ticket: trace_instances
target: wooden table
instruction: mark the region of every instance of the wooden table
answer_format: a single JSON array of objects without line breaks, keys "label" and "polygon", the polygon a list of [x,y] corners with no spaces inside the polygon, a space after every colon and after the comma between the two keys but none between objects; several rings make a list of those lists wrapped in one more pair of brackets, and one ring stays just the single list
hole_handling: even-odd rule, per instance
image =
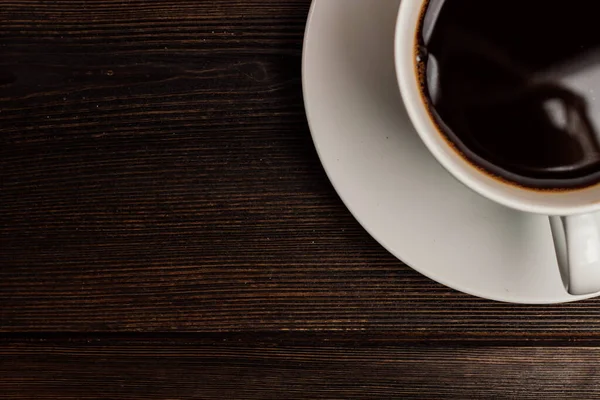
[{"label": "wooden table", "polygon": [[340,201],[324,174],[311,141],[302,103],[300,56],[309,0],[124,0],[68,1],[0,0],[0,398],[232,399],[353,398],[507,398],[531,399],[600,398],[600,299],[556,306],[522,306],[497,303],[470,297],[429,281],[390,255],[363,230]]}]

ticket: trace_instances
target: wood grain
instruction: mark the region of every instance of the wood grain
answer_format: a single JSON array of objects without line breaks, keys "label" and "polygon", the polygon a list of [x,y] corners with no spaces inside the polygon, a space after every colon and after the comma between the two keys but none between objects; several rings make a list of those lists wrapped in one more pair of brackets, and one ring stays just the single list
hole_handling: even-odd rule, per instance
[{"label": "wood grain", "polygon": [[600,336],[600,299],[568,305],[538,307],[497,304],[454,292],[419,275],[391,256],[367,235],[340,202],[322,170],[311,141],[303,110],[300,77],[301,44],[310,0],[134,1],[52,1],[6,0],[0,5],[0,332],[152,332],[196,331],[203,332],[351,332],[401,340],[597,340]]},{"label": "wood grain", "polygon": [[0,393],[10,399],[49,398],[74,399],[162,399],[166,398],[231,399],[379,399],[383,398],[406,399],[491,399],[597,399],[600,395],[599,373],[600,349],[583,347],[410,347],[350,348],[331,346],[308,347],[285,344],[270,345],[218,342],[175,342],[136,340],[103,341],[93,340],[82,342],[12,342],[0,347]]},{"label": "wood grain", "polygon": [[311,0],[222,0],[218,1],[132,0],[64,1],[0,0],[0,398],[118,399],[198,398],[207,399],[400,398],[599,399],[600,299],[558,306],[518,306],[489,302],[458,293],[424,278],[387,253],[361,228],[339,200],[320,165],[308,131],[302,102],[300,61],[303,31]]}]

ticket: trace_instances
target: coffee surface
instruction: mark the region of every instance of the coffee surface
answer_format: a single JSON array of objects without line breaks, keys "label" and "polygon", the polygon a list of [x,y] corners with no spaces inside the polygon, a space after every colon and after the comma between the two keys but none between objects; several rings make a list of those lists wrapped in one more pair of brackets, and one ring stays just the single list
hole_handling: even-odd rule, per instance
[{"label": "coffee surface", "polygon": [[600,181],[600,145],[599,128],[595,122],[600,111],[600,20],[596,11],[600,6],[589,0],[550,1],[532,0],[446,0],[442,2],[431,0],[425,8],[418,36],[417,59],[420,64],[423,93],[430,110],[441,131],[465,158],[494,175],[521,185],[537,188],[563,188],[588,186]]}]

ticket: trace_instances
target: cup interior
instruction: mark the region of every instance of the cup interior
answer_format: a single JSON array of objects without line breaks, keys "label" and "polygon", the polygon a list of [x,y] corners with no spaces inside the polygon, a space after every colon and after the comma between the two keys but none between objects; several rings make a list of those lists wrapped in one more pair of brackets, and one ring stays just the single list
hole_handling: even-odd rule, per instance
[{"label": "cup interior", "polygon": [[421,19],[427,0],[402,0],[399,8],[395,33],[395,60],[398,83],[403,101],[415,129],[431,153],[453,176],[465,185],[480,194],[496,202],[521,211],[550,215],[570,215],[600,210],[600,183],[583,188],[569,188],[552,190],[523,187],[496,177],[464,158],[442,134],[431,116],[424,99],[420,86],[417,65],[417,36]]}]

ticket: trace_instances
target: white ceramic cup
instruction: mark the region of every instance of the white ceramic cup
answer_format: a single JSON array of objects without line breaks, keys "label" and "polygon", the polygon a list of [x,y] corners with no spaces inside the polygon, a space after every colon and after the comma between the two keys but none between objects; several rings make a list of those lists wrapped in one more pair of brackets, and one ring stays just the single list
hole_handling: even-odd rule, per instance
[{"label": "white ceramic cup", "polygon": [[[395,62],[400,91],[409,116],[416,130],[427,147],[440,164],[448,170],[452,175],[469,188],[493,201],[520,211],[551,216],[550,220],[559,267],[566,290],[572,295],[581,295],[600,292],[600,212],[600,185],[594,185],[586,188],[560,191],[540,191],[518,187],[502,181],[484,172],[465,159],[449,145],[431,118],[422,97],[417,72],[417,36],[421,15],[428,0],[402,0],[399,9],[395,36]],[[430,7],[441,7],[444,0],[431,0]]]}]

